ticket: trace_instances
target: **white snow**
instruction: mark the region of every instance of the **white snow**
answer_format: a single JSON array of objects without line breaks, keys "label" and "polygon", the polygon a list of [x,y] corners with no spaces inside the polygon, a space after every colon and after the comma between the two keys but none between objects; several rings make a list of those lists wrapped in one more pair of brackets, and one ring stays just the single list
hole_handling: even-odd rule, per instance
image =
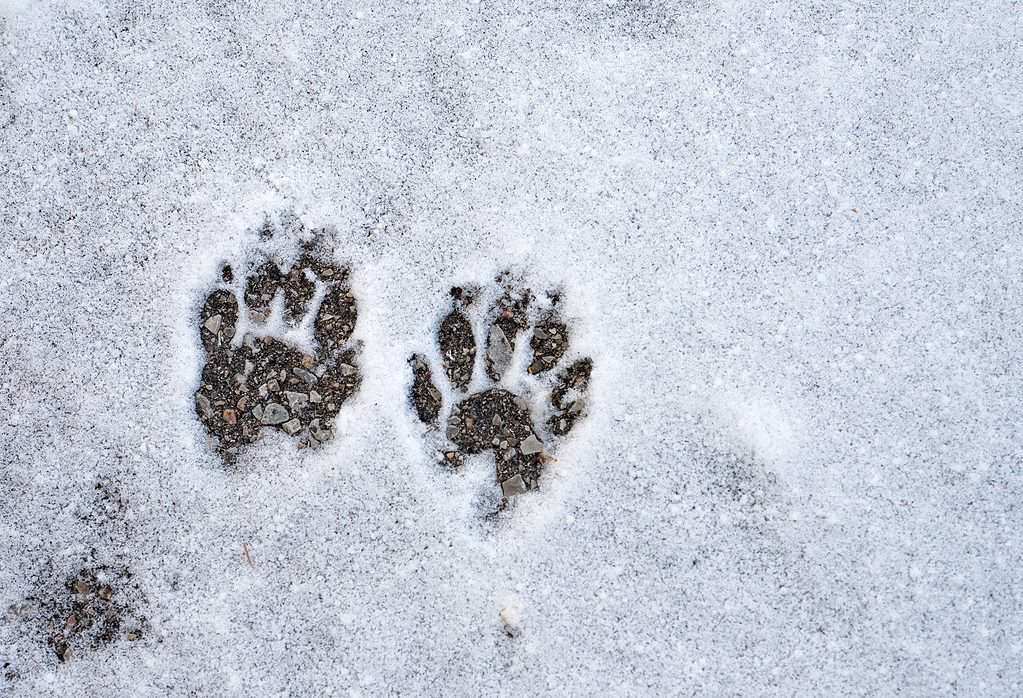
[{"label": "white snow", "polygon": [[[178,695],[1020,695],[1023,642],[1023,369],[1023,26],[1018,2],[652,2],[198,3],[77,0],[2,3],[0,15],[0,606],[5,610],[94,557],[127,563],[146,592],[150,634],[58,662],[33,628],[0,613],[0,658],[20,674],[0,687],[15,696]],[[245,255],[265,214],[293,209],[308,227],[329,226],[358,300],[363,389],[341,409],[336,440],[316,451],[297,451],[287,438],[265,438],[234,471],[217,463],[191,407],[202,355],[195,330],[198,308],[221,262]],[[472,498],[493,471],[482,456],[454,475],[442,469],[407,403],[409,354],[430,349],[453,283],[486,283],[506,267],[521,270],[532,289],[563,288],[575,355],[595,360],[588,415],[557,450],[542,490],[523,497],[496,531],[474,519]],[[113,477],[127,503],[127,524],[104,528],[84,522],[98,477]]]}]

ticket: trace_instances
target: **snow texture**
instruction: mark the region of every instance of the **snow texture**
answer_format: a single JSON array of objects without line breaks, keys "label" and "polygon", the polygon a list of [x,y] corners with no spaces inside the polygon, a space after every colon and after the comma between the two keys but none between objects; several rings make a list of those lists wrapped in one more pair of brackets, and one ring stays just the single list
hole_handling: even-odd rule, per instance
[{"label": "snow texture", "polygon": [[[311,695],[1019,695],[1023,690],[1023,417],[1023,131],[1023,8],[1015,0],[908,2],[637,0],[538,2],[71,2],[5,2],[0,17],[0,646],[0,692],[18,696]],[[334,442],[301,452],[283,435],[263,439],[236,467],[225,467],[210,448],[192,407],[201,359],[195,318],[222,261],[245,255],[264,216],[285,210],[331,232],[340,264],[352,265],[363,387],[341,410]],[[480,527],[472,497],[493,471],[492,455],[475,456],[458,474],[443,469],[408,401],[408,355],[431,346],[452,283],[486,284],[507,267],[519,270],[532,289],[561,288],[575,352],[595,360],[587,415],[560,447],[539,491],[522,495],[497,527]],[[113,642],[58,661],[39,624],[6,610],[50,592],[88,563],[129,567],[150,629],[139,640]],[[116,513],[97,513],[97,482],[117,487]]]}]

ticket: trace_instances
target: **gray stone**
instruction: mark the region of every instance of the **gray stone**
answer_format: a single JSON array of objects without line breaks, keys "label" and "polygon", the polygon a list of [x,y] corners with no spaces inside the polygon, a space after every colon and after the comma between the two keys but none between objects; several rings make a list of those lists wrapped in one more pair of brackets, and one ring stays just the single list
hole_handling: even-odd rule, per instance
[{"label": "gray stone", "polygon": [[534,435],[531,435],[524,440],[523,440],[519,446],[520,451],[524,455],[530,455],[542,452],[544,447],[542,442]]},{"label": "gray stone", "polygon": [[300,431],[302,427],[300,420],[296,418],[294,418],[281,425],[283,430],[291,437]]},{"label": "gray stone", "polygon": [[290,415],[285,407],[277,403],[271,402],[266,405],[260,418],[262,423],[266,425],[275,425],[282,424],[289,420]]},{"label": "gray stone", "polygon": [[319,419],[315,419],[310,423],[309,428],[311,434],[317,441],[324,442],[330,439],[333,434],[332,430],[322,428]]},{"label": "gray stone", "polygon": [[285,396],[291,409],[298,409],[308,405],[310,397],[305,394],[289,391],[285,391]]},{"label": "gray stone", "polygon": [[348,377],[353,375],[358,371],[355,367],[348,364],[343,363],[339,366],[342,376]]},{"label": "gray stone", "polygon": [[210,333],[216,335],[219,330],[222,323],[222,316],[218,314],[207,319],[204,326]]},{"label": "gray stone", "polygon": [[212,408],[208,398],[201,394],[196,394],[196,403],[205,418],[209,418],[212,414]]},{"label": "gray stone", "polygon": [[504,374],[511,361],[513,350],[512,345],[503,331],[500,326],[495,324],[491,328],[488,341],[487,356],[494,373],[499,377]]},{"label": "gray stone", "polygon": [[503,495],[508,498],[523,494],[528,491],[525,483],[521,475],[517,474],[501,483]]},{"label": "gray stone", "polygon": [[297,367],[293,369],[293,373],[308,384],[313,385],[317,383],[318,379],[314,374],[302,368]]},{"label": "gray stone", "polygon": [[309,394],[309,402],[316,404],[322,402],[322,397],[315,391],[311,391]]}]

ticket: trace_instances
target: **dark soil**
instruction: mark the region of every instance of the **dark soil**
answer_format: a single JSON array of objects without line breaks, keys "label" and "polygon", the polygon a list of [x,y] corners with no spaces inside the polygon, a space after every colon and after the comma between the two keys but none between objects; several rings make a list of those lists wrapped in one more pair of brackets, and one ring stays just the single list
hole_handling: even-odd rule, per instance
[{"label": "dark soil", "polygon": [[455,309],[450,312],[440,324],[439,343],[444,362],[445,371],[448,379],[455,388],[462,390],[468,387],[472,377],[476,354],[476,349],[471,324],[465,315],[459,310]]},{"label": "dark soil", "polygon": [[560,436],[570,432],[578,418],[584,414],[586,406],[584,396],[588,388],[593,365],[591,359],[585,358],[574,362],[558,376],[551,394],[551,401],[555,411],[548,419],[548,427],[552,433]]},{"label": "dark soil", "polygon": [[499,282],[505,282],[505,291],[490,312],[494,319],[488,333],[487,342],[486,371],[491,380],[498,381],[508,367],[495,342],[506,343],[508,351],[514,347],[519,333],[527,329],[529,321],[528,312],[530,304],[533,299],[530,291],[519,292],[507,284],[507,280],[499,277]]},{"label": "dark soil", "polygon": [[527,402],[505,390],[491,389],[471,395],[456,405],[448,421],[447,436],[463,454],[474,454],[491,449],[495,452],[497,481],[502,484],[504,497],[513,496],[536,487],[543,465],[543,446],[533,429]]},{"label": "dark soil", "polygon": [[542,373],[550,370],[561,360],[568,348],[568,333],[567,326],[563,323],[553,319],[548,319],[536,325],[530,343],[532,351],[532,361],[528,369],[530,374]]},{"label": "dark soil", "polygon": [[414,405],[418,416],[422,422],[434,422],[438,417],[441,407],[441,394],[433,384],[432,371],[424,356],[416,354],[409,360],[413,368],[413,382],[412,393]]}]

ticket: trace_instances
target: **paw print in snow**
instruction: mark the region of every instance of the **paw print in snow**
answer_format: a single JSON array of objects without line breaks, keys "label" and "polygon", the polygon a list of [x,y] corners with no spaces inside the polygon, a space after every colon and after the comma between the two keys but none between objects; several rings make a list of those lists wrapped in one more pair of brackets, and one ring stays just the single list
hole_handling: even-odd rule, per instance
[{"label": "paw print in snow", "polygon": [[[453,309],[440,321],[438,341],[439,362],[458,403],[446,414],[442,392],[438,389],[428,357],[418,353],[409,358],[413,373],[410,399],[420,421],[429,424],[445,423],[447,437],[455,448],[444,451],[444,459],[455,468],[463,463],[464,456],[494,450],[496,475],[502,491],[502,508],[509,498],[537,488],[554,439],[568,434],[585,411],[585,399],[593,364],[589,358],[578,358],[563,368],[558,368],[569,349],[569,330],[558,314],[559,295],[547,294],[545,307],[538,309],[530,290],[516,290],[503,275],[498,280],[498,296],[484,319],[486,350],[479,367],[473,324],[467,313],[476,302],[477,293],[459,288],[452,289]],[[542,420],[533,420],[534,396],[545,395]],[[520,339],[528,339],[528,354],[522,360],[516,352]],[[467,394],[471,386],[483,384],[483,388]],[[504,385],[526,388],[507,389]]]},{"label": "paw print in snow", "polygon": [[[280,430],[308,447],[331,439],[335,418],[343,403],[356,391],[360,381],[355,349],[347,346],[357,318],[356,303],[347,284],[348,270],[334,266],[317,246],[319,237],[300,245],[294,262],[286,266],[269,254],[252,266],[240,289],[230,265],[223,268],[221,283],[209,294],[200,312],[199,331],[206,358],[195,400],[196,413],[225,461],[234,461],[242,447],[257,440],[263,430]],[[272,231],[263,235],[270,241]]]}]

